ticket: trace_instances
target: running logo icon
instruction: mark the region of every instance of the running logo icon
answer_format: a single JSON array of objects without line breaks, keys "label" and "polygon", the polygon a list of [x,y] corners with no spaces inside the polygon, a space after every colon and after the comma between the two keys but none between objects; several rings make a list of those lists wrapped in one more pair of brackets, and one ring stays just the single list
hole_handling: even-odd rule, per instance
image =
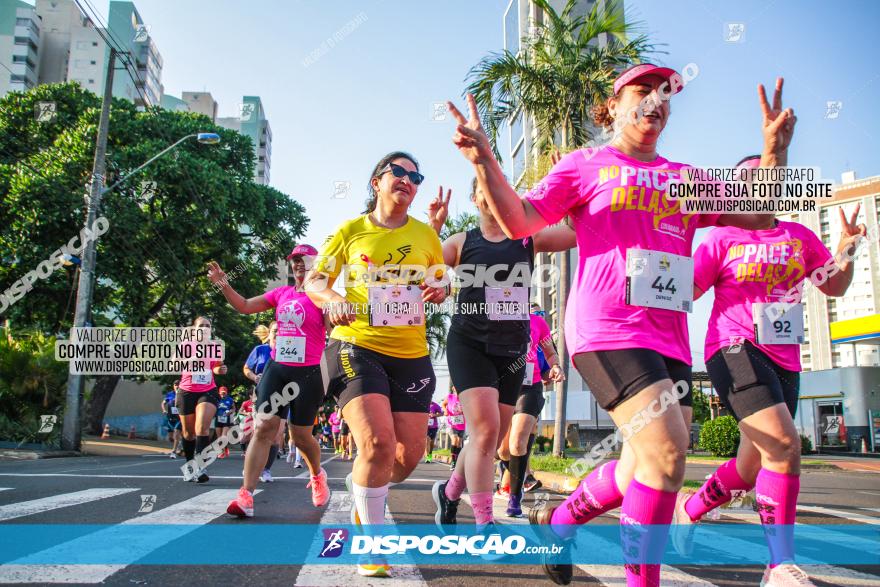
[{"label": "running logo icon", "polygon": [[406,391],[410,393],[417,393],[421,391],[431,382],[431,378],[420,379],[422,385],[417,390],[415,385],[419,382],[413,382]]},{"label": "running logo icon", "polygon": [[335,558],[340,556],[343,551],[343,546],[348,537],[348,530],[344,529],[322,529],[324,536],[324,544],[321,552],[318,558]]}]

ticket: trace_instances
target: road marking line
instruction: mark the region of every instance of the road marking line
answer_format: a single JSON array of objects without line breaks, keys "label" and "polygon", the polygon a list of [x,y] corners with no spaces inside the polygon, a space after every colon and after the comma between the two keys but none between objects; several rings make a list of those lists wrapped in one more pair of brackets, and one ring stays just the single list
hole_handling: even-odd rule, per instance
[{"label": "road marking line", "polygon": [[828,508],[820,506],[811,506],[798,504],[797,508],[804,511],[838,517],[858,522],[874,525],[880,525],[880,518],[861,514],[854,512],[850,512]]},{"label": "road marking line", "polygon": [[91,502],[140,490],[136,488],[94,488],[86,490],[58,495],[0,506],[0,521],[5,521],[17,518],[38,514],[57,509]]},{"label": "road marking line", "polygon": [[[204,525],[225,514],[226,504],[237,495],[238,490],[228,489],[214,489],[192,498],[153,512],[126,520],[121,523],[77,539],[71,540],[37,553],[0,566],[0,583],[99,583],[157,549],[192,532],[196,526]],[[63,560],[72,560],[86,548],[94,547],[97,540],[104,545],[109,558],[127,560],[125,564],[90,565],[28,563],[29,560],[43,560],[47,557],[57,557]],[[162,539],[157,541],[155,531],[133,537],[130,531],[122,531],[121,526],[146,524],[169,525],[168,531],[163,533]],[[119,539],[123,533],[125,540]]]},{"label": "road marking line", "polygon": [[866,491],[857,491],[857,493],[863,494],[876,496],[880,496],[880,492]]},{"label": "road marking line", "polygon": [[[369,578],[358,575],[355,565],[304,564],[296,578],[295,586],[313,586],[318,587],[343,585],[356,587],[369,586],[382,586],[391,585],[421,587],[427,585],[416,564],[396,564],[392,566],[390,578]],[[327,526],[350,525],[350,510],[346,505],[350,503],[347,492],[343,489],[333,491],[327,508],[321,518],[320,524]],[[317,559],[318,555],[323,547],[323,539],[317,538],[309,548],[308,559]],[[385,524],[395,524],[392,516],[386,507]]]},{"label": "road marking line", "polygon": [[[304,472],[292,478],[295,479],[302,479],[310,477],[310,471],[306,465]],[[321,462],[321,467],[327,463],[336,459],[340,455],[334,455]]]}]

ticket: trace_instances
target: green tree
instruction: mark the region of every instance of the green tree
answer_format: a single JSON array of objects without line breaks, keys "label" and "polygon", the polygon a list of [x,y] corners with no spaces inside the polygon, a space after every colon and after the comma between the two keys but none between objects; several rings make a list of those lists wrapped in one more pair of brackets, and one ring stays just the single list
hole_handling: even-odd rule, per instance
[{"label": "green tree", "polygon": [[711,419],[711,414],[707,395],[701,391],[698,387],[694,386],[692,389],[693,395],[692,394],[693,400],[692,404],[693,410],[693,423],[702,424]]},{"label": "green tree", "polygon": [[[557,142],[564,152],[587,143],[595,131],[590,113],[591,108],[612,94],[613,82],[619,70],[638,61],[654,48],[643,34],[627,38],[636,31],[636,23],[629,22],[617,0],[595,3],[588,15],[577,16],[578,0],[568,0],[558,13],[547,0],[533,0],[543,16],[533,35],[522,40],[522,50],[516,54],[507,51],[489,54],[470,70],[468,92],[474,95],[484,127],[500,160],[497,144],[500,129],[511,117],[523,114],[533,121],[536,129],[538,150],[545,152]],[[560,355],[567,370],[568,364],[563,327],[566,301],[570,282],[568,254],[559,256],[560,282],[557,299],[563,301],[557,311]],[[561,456],[568,382],[557,384],[557,432],[553,452]]]},{"label": "green tree", "polygon": [[[252,182],[255,158],[251,138],[216,126],[204,115],[151,109],[141,113],[128,101],[113,100],[109,133],[107,185],[126,174],[178,139],[201,131],[220,133],[223,143],[214,147],[187,141],[103,198],[100,214],[108,217],[110,229],[98,242],[95,292],[91,318],[94,325],[159,326],[184,326],[200,313],[213,317],[216,335],[225,340],[229,374],[223,383],[244,382],[240,366],[255,341],[249,334],[260,317],[238,316],[204,278],[206,262],[215,260],[228,269],[239,267],[234,282],[237,290],[248,297],[263,292],[266,281],[277,277],[276,263],[305,231],[308,222],[302,205],[278,190]],[[90,176],[100,103],[98,97],[74,84],[40,86],[26,93],[11,93],[0,100],[0,281],[3,291],[80,231],[84,216],[83,198]],[[37,283],[34,289],[4,312],[15,330],[25,326],[54,334],[66,331],[72,323],[71,288],[73,280],[59,272]],[[100,431],[104,412],[120,377],[98,376],[92,389],[86,421],[91,432]],[[55,102],[57,115],[51,122],[37,122],[33,112],[38,102]],[[156,182],[154,193],[142,193],[142,181]]]},{"label": "green tree", "polygon": [[0,438],[20,442],[47,440],[54,437],[40,432],[40,415],[57,415],[62,411],[68,370],[66,364],[54,361],[54,350],[55,338],[37,332],[15,337],[0,337]]}]

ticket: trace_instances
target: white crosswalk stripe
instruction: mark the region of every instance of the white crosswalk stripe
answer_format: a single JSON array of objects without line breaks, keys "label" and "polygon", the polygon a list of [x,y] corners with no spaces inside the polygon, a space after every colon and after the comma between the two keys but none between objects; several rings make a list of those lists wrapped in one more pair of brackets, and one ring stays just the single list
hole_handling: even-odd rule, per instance
[{"label": "white crosswalk stripe", "polygon": [[0,506],[0,522],[32,515],[67,507],[78,505],[137,491],[139,489],[123,488],[95,488],[85,490]]},{"label": "white crosswalk stripe", "polygon": [[849,512],[820,506],[802,505],[798,504],[798,510],[841,518],[860,523],[875,525],[880,525],[880,518],[861,514],[854,512]]},{"label": "white crosswalk stripe", "polygon": [[[354,565],[305,564],[301,568],[294,585],[319,587],[343,585],[357,587],[389,585],[419,587],[427,585],[416,564],[394,564],[391,569],[391,578],[367,578],[359,576]],[[329,504],[319,523],[328,526],[351,524],[350,513],[350,499],[346,490],[333,490]],[[323,540],[317,537],[308,550],[307,560],[315,560],[323,547]],[[391,514],[386,508],[385,524],[395,524]]]},{"label": "white crosswalk stripe", "polygon": [[[58,545],[46,550],[0,566],[0,583],[100,583],[112,575],[164,545],[193,531],[195,527],[206,524],[225,513],[226,504],[238,493],[233,489],[214,489],[192,498],[150,513],[131,518],[118,525]],[[91,565],[62,564],[58,565],[37,563],[51,557],[60,560],[74,560],[85,548],[93,546],[96,542],[106,545],[105,553],[108,558],[127,561],[119,564]],[[143,524],[168,525],[168,531],[162,533],[161,540],[157,540],[156,531],[133,536],[130,531],[124,531],[122,526]]]}]

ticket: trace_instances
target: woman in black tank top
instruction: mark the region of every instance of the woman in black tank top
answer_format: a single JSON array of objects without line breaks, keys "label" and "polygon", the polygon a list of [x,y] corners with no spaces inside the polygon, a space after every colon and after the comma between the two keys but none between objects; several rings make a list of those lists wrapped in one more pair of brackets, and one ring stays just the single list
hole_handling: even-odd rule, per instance
[{"label": "woman in black tank top", "polygon": [[[567,226],[548,227],[528,239],[512,240],[507,238],[491,212],[474,180],[471,197],[479,212],[480,226],[469,231],[454,234],[443,243],[444,262],[455,269],[459,287],[447,345],[447,357],[452,383],[458,390],[467,427],[468,443],[458,457],[455,470],[447,482],[437,482],[431,490],[438,509],[434,520],[439,524],[456,524],[457,503],[464,488],[468,488],[477,526],[494,523],[492,508],[495,452],[510,423],[518,393],[522,383],[529,340],[529,302],[535,252],[563,251],[575,246],[574,232]],[[433,224],[438,231],[445,218],[439,218]]]}]

